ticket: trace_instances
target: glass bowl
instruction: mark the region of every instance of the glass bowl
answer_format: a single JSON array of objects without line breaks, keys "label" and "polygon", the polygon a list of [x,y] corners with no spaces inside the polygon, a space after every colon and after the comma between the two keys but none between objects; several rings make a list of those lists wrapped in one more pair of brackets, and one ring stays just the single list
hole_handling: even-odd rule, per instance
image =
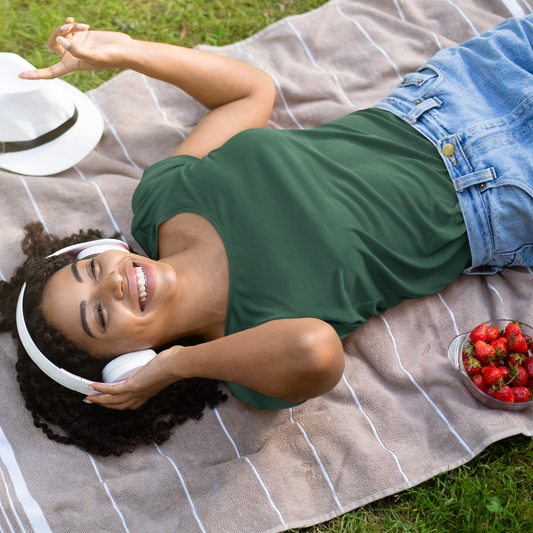
[{"label": "glass bowl", "polygon": [[[462,353],[465,346],[470,339],[470,332],[456,336],[451,342],[448,348],[448,357],[454,368],[462,374],[467,388],[475,398],[490,408],[511,411],[519,411],[529,408],[533,403],[533,396],[531,401],[520,403],[512,403],[501,401],[486,394],[482,391],[474,384],[464,368]],[[509,319],[498,319],[485,322],[489,327],[497,327],[503,331],[507,325],[514,321]],[[527,324],[521,323],[520,326],[523,334],[533,337],[533,328]]]}]

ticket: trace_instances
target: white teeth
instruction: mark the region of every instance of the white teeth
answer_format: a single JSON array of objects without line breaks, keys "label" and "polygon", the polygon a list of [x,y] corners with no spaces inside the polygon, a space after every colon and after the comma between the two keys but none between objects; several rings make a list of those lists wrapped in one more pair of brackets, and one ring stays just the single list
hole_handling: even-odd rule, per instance
[{"label": "white teeth", "polygon": [[144,306],[146,302],[147,297],[146,286],[147,282],[147,278],[145,273],[142,267],[134,267],[136,273],[138,290],[139,296],[139,302],[142,310],[144,310]]}]

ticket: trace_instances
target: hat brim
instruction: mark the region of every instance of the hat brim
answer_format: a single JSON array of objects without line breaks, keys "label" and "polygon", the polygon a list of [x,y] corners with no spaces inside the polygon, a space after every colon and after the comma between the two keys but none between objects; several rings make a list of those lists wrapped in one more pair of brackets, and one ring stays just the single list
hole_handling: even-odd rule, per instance
[{"label": "hat brim", "polygon": [[104,121],[100,112],[93,102],[82,92],[70,84],[60,79],[55,79],[53,83],[58,83],[61,87],[71,98],[78,111],[78,118],[73,127],[56,139],[39,147],[23,151],[4,154],[0,154],[0,167],[15,173],[33,176],[46,176],[59,173],[72,167],[85,158],[97,145],[103,133],[104,127]]}]

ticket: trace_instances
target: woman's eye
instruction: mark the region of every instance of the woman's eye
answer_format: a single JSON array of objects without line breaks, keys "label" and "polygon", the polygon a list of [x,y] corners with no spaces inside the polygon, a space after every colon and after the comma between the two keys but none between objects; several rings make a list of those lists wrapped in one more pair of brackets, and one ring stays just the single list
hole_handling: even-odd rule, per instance
[{"label": "woman's eye", "polygon": [[95,261],[93,258],[90,263],[90,269],[93,276],[96,281],[96,274]]},{"label": "woman's eye", "polygon": [[100,305],[99,307],[98,305],[98,309],[97,309],[100,320],[103,328],[105,329],[105,320],[103,311]]}]

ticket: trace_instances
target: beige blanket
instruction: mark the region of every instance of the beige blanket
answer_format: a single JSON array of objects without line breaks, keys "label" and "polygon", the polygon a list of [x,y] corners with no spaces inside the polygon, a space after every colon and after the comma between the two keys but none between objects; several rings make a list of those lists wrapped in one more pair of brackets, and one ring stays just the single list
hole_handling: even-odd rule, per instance
[{"label": "beige blanket", "polygon": [[[450,339],[489,318],[516,317],[533,324],[532,271],[519,267],[491,277],[462,277],[440,294],[404,303],[371,320],[345,340],[346,373],[334,391],[292,410],[261,412],[249,408],[232,398],[214,410],[206,410],[203,421],[190,421],[175,430],[172,438],[162,446],[147,446],[118,458],[102,458],[50,441],[32,425],[31,415],[24,409],[14,376],[15,351],[8,335],[0,337],[0,532],[192,532],[275,532],[320,522],[413,485],[470,460],[490,443],[518,433],[533,435],[531,411],[515,414],[487,409],[472,397],[445,357]],[[441,48],[452,46],[490,29],[505,18],[531,13],[532,0],[333,0],[317,10],[277,22],[247,40],[221,48],[199,47],[256,65],[273,75],[278,89],[271,128],[307,128],[379,102],[408,73],[415,70]],[[89,94],[105,115],[106,131],[96,150],[71,170],[50,178],[24,177],[0,171],[0,274],[7,279],[23,257],[20,246],[24,224],[40,219],[50,231],[63,236],[80,228],[100,228],[110,235],[117,229],[132,243],[130,199],[144,168],[170,154],[206,110],[175,87],[126,71]]]}]

